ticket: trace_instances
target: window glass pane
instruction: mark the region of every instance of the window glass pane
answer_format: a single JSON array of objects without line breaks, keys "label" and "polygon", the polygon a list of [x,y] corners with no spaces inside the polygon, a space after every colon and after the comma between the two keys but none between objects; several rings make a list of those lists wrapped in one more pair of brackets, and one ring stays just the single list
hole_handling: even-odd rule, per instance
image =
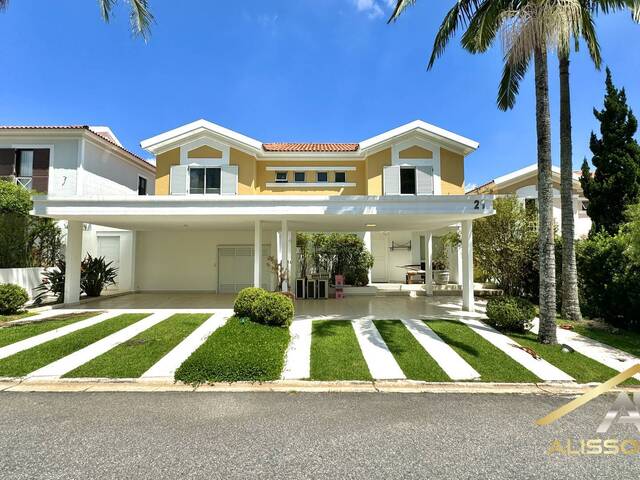
[{"label": "window glass pane", "polygon": [[205,173],[203,168],[190,168],[190,194],[204,194],[204,173]]},{"label": "window glass pane", "polygon": [[294,177],[295,182],[304,182],[305,180],[305,172],[295,172]]},{"label": "window glass pane", "polygon": [[138,195],[146,195],[147,185],[147,181],[145,178],[141,177],[139,177],[138,190]]},{"label": "window glass pane", "polygon": [[33,176],[33,160],[34,152],[30,150],[21,150],[20,153],[20,159],[18,167],[18,176],[27,177]]},{"label": "window glass pane", "polygon": [[288,181],[287,178],[287,172],[276,172],[276,182],[280,183],[284,183]]},{"label": "window glass pane", "polygon": [[327,182],[328,180],[328,176],[327,172],[317,172],[317,182]]},{"label": "window glass pane", "polygon": [[220,194],[220,188],[221,168],[206,168],[206,194]]},{"label": "window glass pane", "polygon": [[336,172],[335,175],[335,182],[338,183],[345,183],[346,181],[346,176],[345,172]]},{"label": "window glass pane", "polygon": [[415,168],[402,168],[400,171],[400,190],[401,194],[416,194],[416,183]]}]

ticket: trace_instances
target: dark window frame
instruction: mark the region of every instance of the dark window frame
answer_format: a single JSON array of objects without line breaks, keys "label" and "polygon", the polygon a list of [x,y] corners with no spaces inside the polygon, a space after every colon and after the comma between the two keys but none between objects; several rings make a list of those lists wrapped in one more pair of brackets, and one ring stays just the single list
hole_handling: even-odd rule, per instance
[{"label": "dark window frame", "polygon": [[[416,167],[400,167],[400,195],[417,195],[417,188]],[[406,172],[410,172],[413,174],[411,176],[407,176]],[[405,182],[409,181],[409,185]],[[412,182],[410,180],[411,178]]]},{"label": "dark window frame", "polygon": [[[294,172],[294,182],[297,183],[304,183],[306,180],[306,172],[302,171],[297,171],[299,172]],[[300,175],[302,176],[302,179],[298,179],[299,174]]]},{"label": "dark window frame", "polygon": [[144,177],[139,175],[138,178],[138,195],[141,196],[146,196],[147,194],[147,190],[148,182],[147,178]]},{"label": "dark window frame", "polygon": [[[324,171],[319,171],[317,172],[316,173],[316,179],[317,183],[328,183],[328,172]],[[321,174],[324,178],[325,179],[321,179]]]},{"label": "dark window frame", "polygon": [[[189,167],[189,194],[198,195],[217,195],[221,194],[221,167],[213,167],[195,166],[193,167]],[[202,172],[202,186],[194,189],[192,181],[192,172]],[[208,182],[211,179],[207,173],[217,171],[217,187],[215,182],[216,178],[215,174],[213,175],[214,185],[210,186]]]},{"label": "dark window frame", "polygon": [[[288,183],[288,172],[286,171],[277,171],[275,174],[275,182],[278,183]],[[279,176],[284,176],[280,178],[279,177]]]},{"label": "dark window frame", "polygon": [[[335,183],[346,183],[346,172],[344,171],[336,171],[334,174],[334,179]],[[341,180],[337,177],[341,174],[342,178]]]}]

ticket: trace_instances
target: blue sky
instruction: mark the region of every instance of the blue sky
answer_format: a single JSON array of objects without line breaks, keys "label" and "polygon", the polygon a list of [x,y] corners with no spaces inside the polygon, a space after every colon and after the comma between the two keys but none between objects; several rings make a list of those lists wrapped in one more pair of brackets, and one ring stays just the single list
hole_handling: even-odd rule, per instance
[{"label": "blue sky", "polygon": [[[462,51],[456,41],[430,73],[424,68],[437,27],[452,2],[421,1],[392,26],[385,23],[391,8],[386,0],[248,0],[241,2],[186,0],[179,2],[149,0],[157,21],[148,44],[129,35],[127,8],[120,5],[110,25],[102,23],[96,1],[62,0],[13,0],[0,18],[0,57],[5,68],[0,80],[0,124],[89,124],[110,126],[126,146],[143,155],[138,143],[143,139],[202,117],[263,141],[359,141],[418,118],[479,141],[482,147],[466,160],[467,182],[472,185],[535,162],[536,152],[532,74],[524,82],[515,110],[504,114],[494,106],[501,65],[500,46],[485,55],[472,56]],[[640,111],[640,27],[632,23],[627,13],[598,18],[597,25],[605,63],[611,67],[616,84],[626,87],[630,104]],[[575,164],[577,168],[588,151],[589,133],[597,126],[591,109],[602,104],[604,73],[595,71],[584,50],[573,57],[572,73]],[[554,148],[554,163],[558,163],[557,63],[552,54],[550,62]]]}]

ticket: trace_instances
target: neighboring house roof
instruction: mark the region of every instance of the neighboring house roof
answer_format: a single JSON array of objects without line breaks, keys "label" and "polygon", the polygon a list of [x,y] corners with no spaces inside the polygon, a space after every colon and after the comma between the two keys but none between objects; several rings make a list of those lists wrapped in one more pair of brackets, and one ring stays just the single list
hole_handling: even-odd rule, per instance
[{"label": "neighboring house roof", "polygon": [[109,127],[100,126],[96,127],[84,125],[61,125],[57,126],[45,125],[38,126],[34,125],[16,125],[14,126],[0,125],[0,132],[4,130],[18,131],[23,130],[34,130],[59,131],[76,130],[86,132],[99,139],[108,143],[138,162],[143,162],[145,166],[155,170],[155,166],[136,154],[124,148],[113,132]]},{"label": "neighboring house roof", "polygon": [[359,144],[355,143],[263,143],[263,150],[271,152],[356,152],[359,148]]},{"label": "neighboring house roof", "polygon": [[[490,191],[494,192],[498,191],[502,188],[514,183],[518,182],[533,175],[537,175],[538,167],[536,163],[496,178],[486,183],[467,191],[466,194],[472,194],[487,193]],[[560,167],[553,165],[552,168],[552,175],[559,180],[560,174]],[[579,176],[573,171],[574,183],[575,187],[580,187],[579,180],[578,181]]]},{"label": "neighboring house roof", "polygon": [[259,157],[267,155],[272,155],[301,152],[328,154],[338,153],[361,157],[369,153],[388,147],[399,138],[412,134],[420,134],[435,140],[452,149],[466,155],[477,149],[479,143],[422,121],[417,120],[360,142],[344,143],[301,143],[281,142],[265,143],[205,120],[201,119],[196,121],[150,138],[141,142],[141,147],[155,154],[163,153],[189,141],[194,138],[209,134],[238,148],[243,149]]}]

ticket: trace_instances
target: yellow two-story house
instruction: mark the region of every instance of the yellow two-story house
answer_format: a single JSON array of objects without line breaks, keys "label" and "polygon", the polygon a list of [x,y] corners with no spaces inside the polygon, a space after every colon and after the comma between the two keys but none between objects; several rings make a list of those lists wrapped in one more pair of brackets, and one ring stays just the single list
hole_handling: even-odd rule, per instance
[{"label": "yellow two-story house", "polygon": [[[72,240],[83,222],[129,230],[135,237],[135,251],[131,262],[133,285],[135,291],[203,291],[230,293],[251,285],[273,288],[274,278],[265,261],[271,255],[287,267],[291,284],[296,277],[296,232],[359,232],[375,258],[370,282],[405,282],[408,265],[424,269],[427,294],[432,292],[431,261],[438,243],[433,239],[454,228],[461,232],[461,248],[450,254],[451,280],[462,285],[464,308],[473,309],[472,219],[493,214],[491,195],[464,195],[464,158],[478,148],[477,142],[418,120],[357,143],[265,143],[202,119],[142,141],[141,146],[156,157],[155,194],[123,197],[85,194],[80,197],[38,197],[35,201],[35,214],[69,220],[68,258],[79,258],[81,252]],[[78,292],[69,290],[67,299],[74,300]],[[69,270],[77,269],[73,260],[67,263]]]}]

